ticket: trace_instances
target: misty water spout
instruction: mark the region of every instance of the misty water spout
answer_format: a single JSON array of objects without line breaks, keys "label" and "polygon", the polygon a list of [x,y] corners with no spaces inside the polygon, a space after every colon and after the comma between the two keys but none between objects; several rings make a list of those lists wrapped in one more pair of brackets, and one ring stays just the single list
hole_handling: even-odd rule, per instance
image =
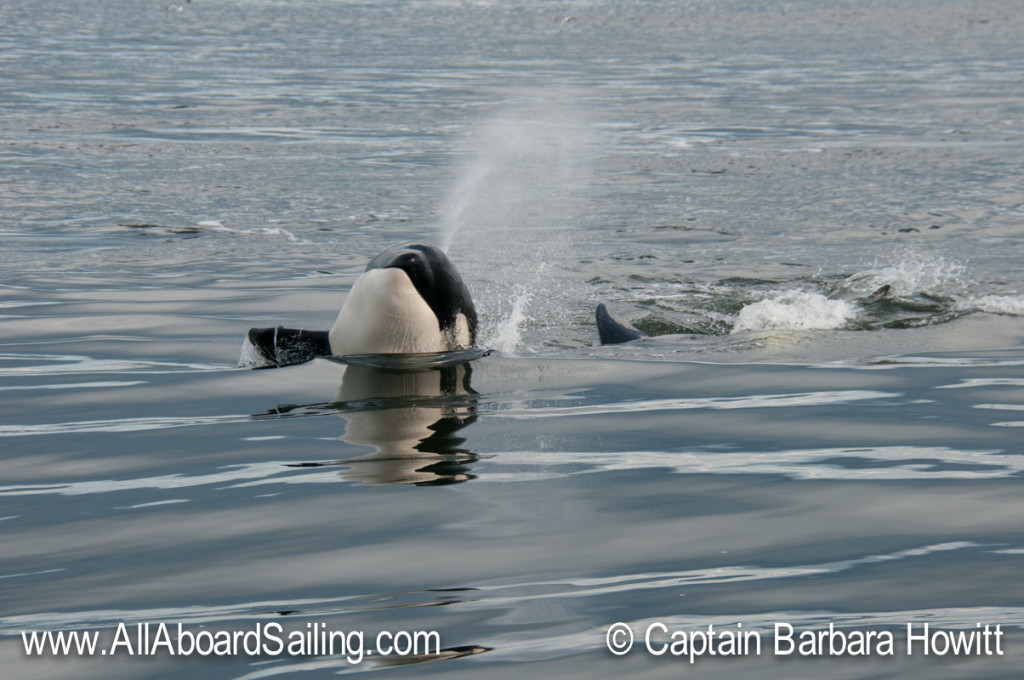
[{"label": "misty water spout", "polygon": [[527,327],[540,327],[574,312],[575,287],[582,287],[581,277],[575,274],[576,248],[582,229],[580,216],[588,183],[589,149],[586,126],[577,113],[566,108],[529,104],[506,112],[477,127],[467,140],[463,155],[466,161],[443,208],[438,241],[458,264],[473,294],[481,320],[481,339],[491,347],[513,352],[525,343],[545,343],[543,336],[527,337]]}]

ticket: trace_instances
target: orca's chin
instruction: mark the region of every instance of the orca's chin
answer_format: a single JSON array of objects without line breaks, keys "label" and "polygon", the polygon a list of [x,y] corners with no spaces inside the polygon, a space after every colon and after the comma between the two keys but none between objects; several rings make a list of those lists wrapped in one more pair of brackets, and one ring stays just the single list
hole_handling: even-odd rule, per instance
[{"label": "orca's chin", "polygon": [[430,353],[447,350],[444,336],[436,316],[417,291],[405,271],[395,268],[369,269],[356,281],[329,334],[331,353],[335,355],[370,354]]}]

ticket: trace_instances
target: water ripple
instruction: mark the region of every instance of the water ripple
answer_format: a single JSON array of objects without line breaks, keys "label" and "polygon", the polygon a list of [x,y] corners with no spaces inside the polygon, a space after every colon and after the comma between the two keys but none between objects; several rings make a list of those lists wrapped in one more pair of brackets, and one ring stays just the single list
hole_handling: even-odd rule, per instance
[{"label": "water ripple", "polygon": [[[738,474],[779,475],[796,480],[829,480],[984,479],[1008,477],[1024,472],[1024,456],[1007,454],[1000,450],[965,451],[947,447],[899,446],[809,449],[772,452],[744,452],[694,451],[558,452],[558,464],[584,464],[591,469],[569,473],[559,472],[541,473],[542,476],[558,476],[591,472],[648,468],[665,468],[679,474]],[[497,460],[510,466],[551,462],[550,453],[503,452],[495,455]],[[537,473],[505,473],[494,471],[481,476],[491,481],[528,481],[537,479]]]},{"label": "water ripple", "polygon": [[177,489],[215,484],[228,484],[242,482],[249,480],[266,480],[277,475],[288,474],[299,476],[285,462],[268,462],[226,466],[208,474],[173,474],[139,478],[118,480],[110,479],[60,483],[38,484],[27,484],[0,486],[0,495],[24,495],[55,494],[68,496],[145,489]]},{"label": "water ripple", "polygon": [[[778,611],[743,614],[674,616],[658,617],[659,621],[672,631],[690,631],[707,630],[709,625],[721,629],[732,629],[738,622],[742,622],[745,630],[772,635],[776,621],[788,623],[798,630],[827,630],[830,623],[838,630],[862,630],[882,628],[902,635],[908,625],[919,626],[926,623],[931,627],[949,630],[974,630],[979,621],[1008,628],[1024,629],[1024,607],[988,607],[981,606],[883,611]],[[538,638],[520,639],[497,645],[494,658],[522,661],[554,658],[601,649],[609,626],[605,624],[584,632]],[[638,619],[626,622],[634,632],[643,632],[653,620]]]},{"label": "water ripple", "polygon": [[[55,611],[0,617],[0,636],[17,636],[24,630],[112,629],[119,624],[170,622],[227,629],[247,621],[281,620],[283,616],[301,626],[306,620],[415,607],[447,605],[473,612],[504,612],[531,601],[574,598],[588,602],[587,608],[599,607],[602,597],[658,589],[673,591],[740,582],[767,582],[782,579],[814,577],[872,568],[880,564],[926,559],[942,554],[965,551],[1014,553],[995,546],[959,540],[825,562],[764,567],[756,565],[725,565],[701,569],[623,574],[606,577],[575,578],[476,585],[469,587],[327,597],[140,609],[112,609],[70,612]],[[724,615],[687,615],[658,617],[671,630],[706,630],[708,626],[733,626],[740,620],[747,630],[771,632],[775,622],[784,621],[799,629],[818,629],[833,624],[837,629],[898,628],[923,623],[946,629],[973,629],[978,621],[1024,630],[1024,607],[977,606],[883,611],[739,611]],[[451,648],[443,659],[492,650],[496,656],[522,661],[543,658],[554,658],[601,650],[608,621],[596,626],[553,634],[551,630],[495,631],[467,648]],[[332,668],[357,671],[337,656],[269,665],[243,677],[267,677],[304,668]],[[634,631],[646,629],[645,619],[627,621]],[[380,667],[371,665],[360,670],[372,670]]]},{"label": "water ripple", "polygon": [[46,375],[72,375],[84,373],[121,373],[162,374],[186,371],[210,371],[225,370],[229,366],[210,364],[128,360],[98,360],[86,356],[33,354],[0,354],[0,362],[29,361],[44,361],[55,362],[24,366],[12,366],[0,367],[0,377],[12,377]]},{"label": "water ripple", "polygon": [[901,393],[866,390],[844,390],[783,394],[754,395],[738,397],[659,399],[580,406],[518,409],[501,410],[499,415],[510,418],[527,419],[539,418],[675,410],[707,409],[718,410],[776,407],[800,407],[845,404],[861,401],[899,398]]},{"label": "water ripple", "polygon": [[[764,453],[631,451],[627,452],[503,452],[489,456],[490,466],[480,468],[478,481],[496,483],[533,482],[539,479],[603,472],[652,468],[668,469],[678,474],[724,474],[777,475],[796,480],[830,480],[989,479],[1010,477],[1024,473],[1024,456],[997,451],[964,451],[943,447],[892,446],[888,447],[814,449]],[[224,466],[206,474],[174,474],[128,479],[111,479],[0,486],[0,496],[42,495],[51,494],[69,496],[118,492],[145,489],[179,489],[212,485],[227,489],[273,484],[329,484],[345,480],[335,474],[340,469],[334,465],[305,467],[286,460]],[[534,468],[539,465],[547,469],[519,471],[520,465]],[[569,472],[563,471],[569,465],[583,467]],[[358,458],[338,464],[359,462]]]},{"label": "water ripple", "polygon": [[70,383],[62,383],[38,385],[26,385],[4,386],[0,387],[0,391],[10,391],[37,390],[41,389],[50,390],[88,389],[132,386],[146,384],[146,381],[98,381],[94,382]]},{"label": "water ripple", "polygon": [[996,386],[1024,386],[1024,378],[974,378],[972,379],[963,379],[958,383],[954,384],[937,386],[935,389],[953,389],[983,387]]},{"label": "water ripple", "polygon": [[94,433],[117,433],[143,431],[192,426],[246,422],[252,420],[251,415],[188,416],[144,417],[29,425],[8,425],[0,426],[0,437],[5,437]]},{"label": "water ripple", "polygon": [[[936,544],[887,553],[822,563],[768,567],[752,565],[729,565],[696,570],[638,573],[605,577],[552,580],[526,584],[476,587],[480,592],[479,600],[496,601],[486,595],[489,591],[499,593],[498,600],[523,600],[544,598],[588,596],[683,586],[709,585],[835,574],[863,566],[922,557],[943,552],[982,548],[986,546],[967,541]],[[517,588],[530,589],[530,594],[512,595]]]}]

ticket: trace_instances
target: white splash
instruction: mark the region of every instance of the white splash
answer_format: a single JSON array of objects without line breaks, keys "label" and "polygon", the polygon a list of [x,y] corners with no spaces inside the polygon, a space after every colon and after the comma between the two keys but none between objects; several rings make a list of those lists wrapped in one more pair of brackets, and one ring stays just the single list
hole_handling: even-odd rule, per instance
[{"label": "white splash", "polygon": [[788,291],[774,297],[756,302],[745,307],[741,310],[731,332],[750,330],[824,330],[842,328],[857,316],[857,307],[849,302],[841,299],[830,299],[821,294],[803,291]]},{"label": "white splash", "polygon": [[275,366],[274,362],[269,360],[252,344],[247,335],[244,339],[241,348],[237,367],[254,369]]},{"label": "white splash", "polygon": [[989,313],[1016,316],[1024,316],[1024,296],[1006,295],[987,295],[976,297],[967,297],[958,304],[958,309],[980,311]]},{"label": "white splash", "polygon": [[960,313],[981,312],[1013,316],[1024,316],[1024,297],[1015,291],[1008,294],[993,294],[977,295],[972,291],[981,285],[970,276],[967,263],[952,256],[925,251],[920,248],[908,248],[897,252],[895,262],[882,266],[875,266],[862,274],[851,278],[849,288],[862,294],[878,286],[889,284],[895,297],[906,298],[921,295],[945,298],[955,302],[955,310]]},{"label": "white splash", "polygon": [[923,251],[919,248],[906,248],[895,253],[895,260],[887,264],[877,263],[862,274],[850,278],[850,284],[856,291],[865,295],[883,285],[890,284],[894,295],[905,298],[921,294],[926,294],[946,297],[966,294],[969,287],[974,283],[969,277],[967,263],[953,257]]},{"label": "white splash", "polygon": [[507,353],[515,352],[520,345],[523,329],[523,325],[528,319],[526,309],[532,297],[532,292],[527,286],[519,285],[514,292],[511,312],[501,321],[494,325],[482,342],[483,346]]}]

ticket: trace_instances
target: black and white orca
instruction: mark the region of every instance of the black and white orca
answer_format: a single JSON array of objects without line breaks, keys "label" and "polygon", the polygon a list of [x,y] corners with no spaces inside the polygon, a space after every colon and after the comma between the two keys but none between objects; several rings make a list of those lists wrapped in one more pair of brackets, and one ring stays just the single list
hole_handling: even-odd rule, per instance
[{"label": "black and white orca", "polygon": [[249,331],[240,364],[252,367],[282,366],[305,362],[319,356],[422,354],[467,350],[476,346],[477,315],[470,295],[456,268],[441,249],[426,243],[405,243],[387,249],[373,258],[353,286],[333,327],[328,331],[313,331],[282,328],[254,328]]}]

